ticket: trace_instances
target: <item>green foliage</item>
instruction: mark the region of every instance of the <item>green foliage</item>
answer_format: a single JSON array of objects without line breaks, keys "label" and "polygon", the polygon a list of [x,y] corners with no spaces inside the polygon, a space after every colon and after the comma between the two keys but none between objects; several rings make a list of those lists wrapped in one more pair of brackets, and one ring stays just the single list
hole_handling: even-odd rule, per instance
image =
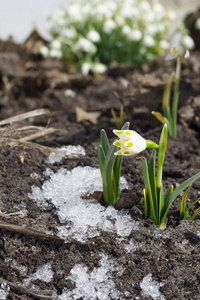
[{"label": "green foliage", "polygon": [[[102,129],[100,134],[101,144],[98,148],[98,157],[101,174],[103,186],[103,190],[104,200],[107,207],[115,202],[116,202],[120,194],[120,186],[119,188],[121,169],[122,159],[122,155],[116,156],[114,154],[117,150],[117,146],[113,145],[113,143],[110,147],[106,132]],[[123,125],[122,130],[130,129],[129,128],[129,122],[128,122]]]},{"label": "green foliage", "polygon": [[[186,208],[186,203],[187,199],[191,186],[192,185],[190,185],[185,192],[182,198],[180,208],[180,220],[187,220],[189,211],[197,202],[200,202],[200,198],[199,198],[191,204]],[[197,208],[193,215],[192,214],[191,220],[194,220],[195,219],[197,215],[200,210],[200,206],[199,208]]]},{"label": "green foliage", "polygon": [[124,109],[123,104],[120,109],[119,118],[117,117],[115,112],[114,109],[111,109],[111,113],[114,119],[116,126],[117,130],[118,129],[122,128],[123,124],[123,119]]},{"label": "green foliage", "polygon": [[[165,124],[161,133],[158,154],[157,175],[155,166],[156,162],[156,151],[154,148],[150,157],[149,165],[147,165],[147,160],[144,158],[142,166],[143,168],[143,174],[145,186],[143,199],[142,201],[144,208],[144,212],[145,218],[150,217],[154,220],[156,225],[160,225],[161,228],[165,228],[167,224],[167,216],[170,206],[180,193],[184,190],[200,177],[200,172],[185,181],[181,184],[173,191],[173,186],[170,186],[168,190],[164,196],[162,180],[163,166],[167,144],[167,125]],[[188,211],[185,211],[184,200],[181,207],[181,217],[186,216]],[[187,196],[187,190],[185,194]]]}]

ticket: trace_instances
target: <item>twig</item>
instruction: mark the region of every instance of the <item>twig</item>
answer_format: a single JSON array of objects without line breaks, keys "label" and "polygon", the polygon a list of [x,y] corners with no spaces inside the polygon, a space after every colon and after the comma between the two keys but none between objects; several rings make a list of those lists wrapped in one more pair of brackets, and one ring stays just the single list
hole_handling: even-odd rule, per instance
[{"label": "twig", "polygon": [[5,284],[5,283],[13,290],[17,290],[19,292],[24,294],[31,295],[40,299],[55,299],[54,294],[53,296],[54,292],[53,290],[35,290],[26,288],[21,285],[12,283],[12,282],[5,280],[2,278],[0,278],[0,284]]},{"label": "twig", "polygon": [[8,230],[8,231],[25,234],[26,235],[30,235],[35,236],[41,238],[42,238],[59,241],[64,242],[64,239],[61,238],[56,236],[50,235],[40,231],[31,229],[17,225],[9,223],[2,221],[0,221],[0,229]]}]

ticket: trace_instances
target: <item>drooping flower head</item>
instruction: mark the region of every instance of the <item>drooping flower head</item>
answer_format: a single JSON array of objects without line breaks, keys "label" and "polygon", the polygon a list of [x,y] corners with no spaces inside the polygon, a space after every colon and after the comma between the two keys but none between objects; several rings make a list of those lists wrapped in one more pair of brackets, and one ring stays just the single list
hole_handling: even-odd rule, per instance
[{"label": "drooping flower head", "polygon": [[128,156],[135,155],[141,152],[146,149],[158,148],[158,145],[153,142],[149,140],[146,140],[136,132],[132,130],[113,130],[114,134],[118,136],[119,138],[119,140],[115,141],[113,144],[118,147],[121,149],[113,154],[118,155]]},{"label": "drooping flower head", "polygon": [[174,59],[178,57],[187,58],[190,56],[189,50],[186,49],[182,43],[182,42],[179,41],[179,42],[173,45],[172,46],[170,50],[170,53],[166,56],[166,60],[170,60]]}]

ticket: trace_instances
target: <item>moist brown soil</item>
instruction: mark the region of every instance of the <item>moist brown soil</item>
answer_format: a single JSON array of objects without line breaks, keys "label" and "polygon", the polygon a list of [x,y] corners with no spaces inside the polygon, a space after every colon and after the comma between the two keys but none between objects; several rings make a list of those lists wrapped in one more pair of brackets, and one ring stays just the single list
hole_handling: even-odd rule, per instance
[{"label": "moist brown soil", "polygon": [[[22,46],[8,43],[1,45],[0,62],[0,120],[40,108],[49,108],[50,114],[26,119],[1,127],[0,170],[0,282],[9,284],[10,290],[7,299],[53,299],[53,292],[61,295],[64,289],[74,290],[75,282],[65,279],[76,263],[88,267],[90,271],[99,265],[100,253],[106,254],[109,259],[115,259],[116,264],[123,267],[122,275],[113,271],[112,278],[116,287],[122,294],[119,299],[153,299],[142,294],[140,283],[145,276],[151,272],[154,281],[165,283],[159,290],[166,299],[200,299],[200,215],[193,222],[189,220],[179,222],[180,197],[172,204],[168,217],[168,226],[164,231],[158,230],[152,220],[144,219],[141,201],[144,185],[142,175],[141,160],[133,157],[123,159],[122,174],[129,183],[129,189],[121,192],[120,199],[113,206],[118,210],[125,208],[130,212],[132,219],[139,222],[141,230],[131,232],[128,241],[135,243],[142,243],[140,248],[133,252],[127,252],[115,233],[102,231],[100,236],[89,239],[87,243],[81,243],[73,239],[66,242],[57,236],[57,227],[60,223],[52,208],[44,210],[37,206],[28,196],[33,185],[41,187],[46,178],[44,172],[47,167],[56,172],[61,166],[69,170],[77,166],[85,166],[98,167],[97,150],[99,143],[100,129],[105,128],[111,143],[114,139],[112,131],[116,127],[111,115],[111,108],[119,113],[120,105],[124,105],[124,120],[131,123],[130,128],[136,131],[145,138],[158,142],[162,126],[151,114],[152,110],[161,112],[161,101],[164,87],[172,70],[176,67],[173,62],[166,63],[163,59],[157,59],[149,66],[144,66],[140,72],[130,65],[111,65],[106,75],[97,77],[80,75],[70,69],[68,65],[57,61],[45,62],[37,55],[30,56]],[[200,72],[199,53],[194,52],[188,60],[183,62],[181,78],[178,123],[178,139],[169,136],[163,176],[163,183],[166,190],[171,184],[175,187],[186,179],[200,171]],[[68,158],[57,164],[50,165],[46,161],[51,149],[64,145],[82,145],[86,151],[86,156]],[[35,289],[24,284],[25,278],[47,263],[51,263],[54,274],[53,279],[48,282],[37,279],[31,283],[39,287]],[[24,142],[22,138],[34,133],[35,128],[20,131],[19,129],[29,125],[59,129],[50,134]],[[78,122],[76,112],[77,106],[89,113],[99,112],[100,116],[92,123],[87,116]],[[193,184],[189,196],[188,205],[198,198],[200,190],[200,180]],[[26,215],[12,214],[20,211],[25,206],[27,211]],[[23,266],[27,272],[21,273],[17,266]],[[40,179],[31,177],[32,173],[40,174]],[[149,151],[144,151],[141,155],[149,158]],[[199,204],[190,210],[191,215]],[[51,235],[45,234],[50,231]]]}]

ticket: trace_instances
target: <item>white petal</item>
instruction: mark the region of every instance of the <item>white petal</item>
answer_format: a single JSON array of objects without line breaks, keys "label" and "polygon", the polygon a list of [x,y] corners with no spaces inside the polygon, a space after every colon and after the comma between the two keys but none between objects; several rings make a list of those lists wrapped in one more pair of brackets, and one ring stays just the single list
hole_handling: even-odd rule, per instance
[{"label": "white petal", "polygon": [[167,60],[165,61],[172,60],[177,57],[177,56],[170,53],[166,56],[165,60]]}]

